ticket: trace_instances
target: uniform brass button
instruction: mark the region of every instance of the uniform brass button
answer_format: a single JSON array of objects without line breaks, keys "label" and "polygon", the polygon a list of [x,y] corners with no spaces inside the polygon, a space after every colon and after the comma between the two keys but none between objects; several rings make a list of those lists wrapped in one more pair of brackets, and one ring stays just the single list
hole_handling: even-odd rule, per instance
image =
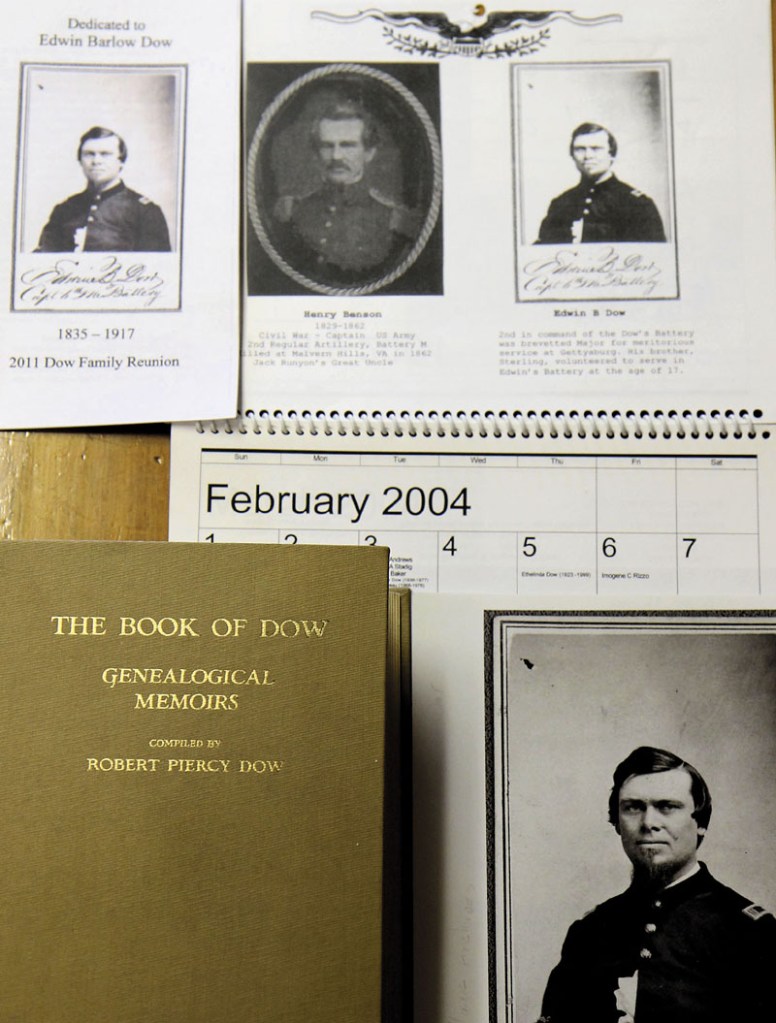
[{"label": "uniform brass button", "polygon": [[647,923],[645,926],[645,931],[648,933],[655,933],[657,929],[656,925],[653,923]]},{"label": "uniform brass button", "polygon": [[654,908],[661,908],[662,906],[662,901],[660,900],[655,900],[653,904]]},{"label": "uniform brass button", "polygon": [[331,221],[327,221],[324,225],[326,228],[330,228],[332,226],[332,222]]},{"label": "uniform brass button", "polygon": [[652,952],[646,948],[642,948],[639,954],[642,959],[648,959],[652,958]]},{"label": "uniform brass button", "polygon": [[87,221],[88,222],[92,222],[94,221],[94,217],[92,216],[88,216]]}]

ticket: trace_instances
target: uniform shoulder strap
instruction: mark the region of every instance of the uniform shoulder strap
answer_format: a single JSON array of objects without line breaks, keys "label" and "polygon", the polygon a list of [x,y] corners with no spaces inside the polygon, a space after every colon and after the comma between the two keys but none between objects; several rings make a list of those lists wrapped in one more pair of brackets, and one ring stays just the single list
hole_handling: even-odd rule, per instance
[{"label": "uniform shoulder strap", "polygon": [[755,903],[751,903],[742,908],[743,914],[753,920],[757,921],[764,917],[772,917],[773,915],[765,908]]}]

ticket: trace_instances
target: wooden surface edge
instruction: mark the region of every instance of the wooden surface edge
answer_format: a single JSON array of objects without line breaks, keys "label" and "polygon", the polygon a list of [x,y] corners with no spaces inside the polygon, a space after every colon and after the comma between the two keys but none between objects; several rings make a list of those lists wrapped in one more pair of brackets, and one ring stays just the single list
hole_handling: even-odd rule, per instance
[{"label": "wooden surface edge", "polygon": [[114,430],[92,431],[0,431],[0,539],[74,539],[167,540],[168,534],[170,429],[160,427],[141,431]]}]

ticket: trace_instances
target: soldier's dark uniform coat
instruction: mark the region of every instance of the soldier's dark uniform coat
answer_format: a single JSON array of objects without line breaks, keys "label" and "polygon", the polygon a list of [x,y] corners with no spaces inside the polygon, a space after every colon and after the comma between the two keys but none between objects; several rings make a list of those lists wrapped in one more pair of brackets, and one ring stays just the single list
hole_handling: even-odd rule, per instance
[{"label": "soldier's dark uniform coat", "polygon": [[615,1023],[622,1018],[616,1007],[617,979],[638,973],[635,1023],[735,1023],[774,1018],[774,965],[776,961],[776,918],[713,878],[703,864],[700,871],[679,884],[658,891],[635,885],[602,905],[571,926],[563,946],[560,962],[550,974],[541,1011],[545,1023]]},{"label": "soldier's dark uniform coat", "polygon": [[36,252],[71,252],[76,250],[76,231],[86,228],[83,251],[170,251],[169,231],[161,209],[149,199],[121,183],[101,192],[91,187],[70,197],[56,206],[42,232]]},{"label": "soldier's dark uniform coat", "polygon": [[289,260],[295,267],[315,278],[329,278],[348,281],[375,277],[392,264],[418,232],[418,218],[409,209],[382,195],[362,181],[355,184],[340,186],[329,184],[305,196],[281,196],[275,206],[275,218],[285,226],[289,236],[284,240]]},{"label": "soldier's dark uniform coat", "polygon": [[572,224],[579,219],[583,221],[581,242],[585,243],[604,242],[665,242],[665,233],[660,215],[652,199],[613,176],[599,183],[583,180],[576,186],[553,199],[539,230],[538,244],[560,244],[573,242]]}]

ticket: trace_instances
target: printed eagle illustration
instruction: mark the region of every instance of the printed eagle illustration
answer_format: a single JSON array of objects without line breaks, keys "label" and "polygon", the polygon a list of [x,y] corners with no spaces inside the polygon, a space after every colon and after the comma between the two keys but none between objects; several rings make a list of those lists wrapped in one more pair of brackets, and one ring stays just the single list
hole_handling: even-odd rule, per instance
[{"label": "printed eagle illustration", "polygon": [[371,16],[390,23],[400,28],[413,27],[434,31],[441,37],[455,41],[484,41],[500,33],[511,31],[530,23],[540,23],[555,15],[570,12],[550,11],[495,11],[482,18],[471,21],[451,21],[444,12],[384,12],[373,10],[361,12],[361,16]]}]

